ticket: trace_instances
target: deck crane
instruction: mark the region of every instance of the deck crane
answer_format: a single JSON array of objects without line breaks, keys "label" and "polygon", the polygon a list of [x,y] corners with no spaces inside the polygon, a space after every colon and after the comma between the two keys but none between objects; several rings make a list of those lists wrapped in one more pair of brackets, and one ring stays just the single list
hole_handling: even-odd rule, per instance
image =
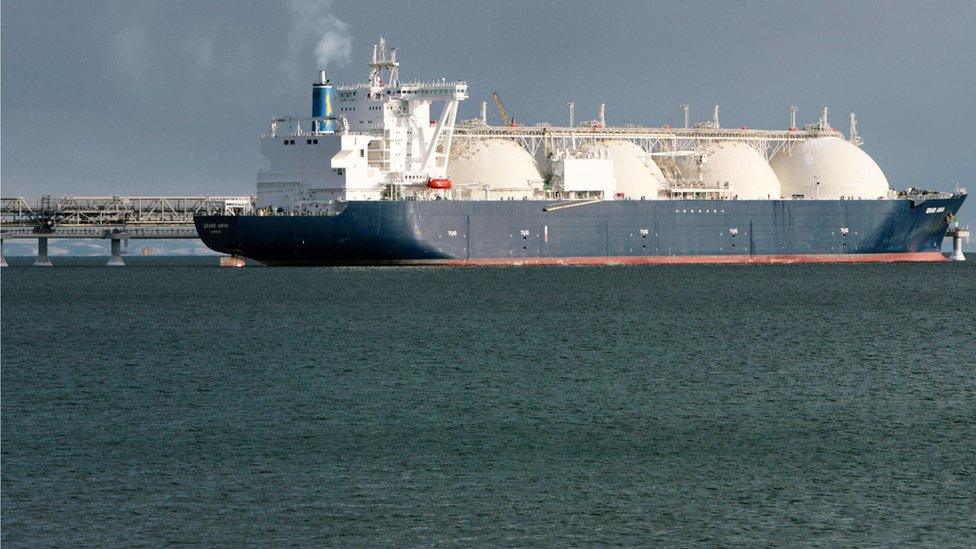
[{"label": "deck crane", "polygon": [[505,126],[517,127],[518,125],[515,119],[507,111],[497,91],[493,91],[492,96]]}]

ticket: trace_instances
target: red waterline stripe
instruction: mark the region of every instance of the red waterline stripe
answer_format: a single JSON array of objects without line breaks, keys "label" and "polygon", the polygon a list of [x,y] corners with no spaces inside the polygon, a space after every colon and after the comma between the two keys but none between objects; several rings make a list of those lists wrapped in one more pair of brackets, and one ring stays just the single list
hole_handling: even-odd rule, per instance
[{"label": "red waterline stripe", "polygon": [[423,260],[405,261],[401,264],[415,264],[465,266],[521,266],[544,265],[646,265],[669,264],[784,264],[807,263],[878,263],[901,262],[931,262],[948,261],[941,252],[907,252],[902,253],[850,254],[805,254],[783,255],[703,255],[681,256],[643,256],[547,257],[501,258]]}]

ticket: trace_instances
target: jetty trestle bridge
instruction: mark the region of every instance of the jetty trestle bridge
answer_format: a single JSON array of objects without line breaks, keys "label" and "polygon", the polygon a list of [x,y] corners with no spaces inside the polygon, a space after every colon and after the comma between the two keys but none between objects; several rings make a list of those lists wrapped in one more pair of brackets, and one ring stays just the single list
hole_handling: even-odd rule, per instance
[{"label": "jetty trestle bridge", "polygon": [[48,251],[48,239],[101,239],[110,241],[111,256],[106,265],[117,266],[125,265],[121,255],[122,243],[134,239],[197,239],[198,235],[192,221],[195,215],[241,215],[254,212],[254,198],[250,196],[129,196],[87,197],[65,196],[56,199],[46,195],[32,203],[24,197],[0,198],[0,265],[7,265],[3,256],[3,242],[8,239],[37,239],[38,251],[34,266],[52,266]]}]

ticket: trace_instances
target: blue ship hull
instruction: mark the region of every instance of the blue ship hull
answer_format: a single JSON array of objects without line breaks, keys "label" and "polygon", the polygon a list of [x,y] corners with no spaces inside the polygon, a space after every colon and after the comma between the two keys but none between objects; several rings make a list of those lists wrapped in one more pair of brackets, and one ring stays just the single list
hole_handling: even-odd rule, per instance
[{"label": "blue ship hull", "polygon": [[769,262],[915,261],[944,260],[941,249],[950,218],[962,206],[965,194],[924,200],[712,200],[606,201],[582,203],[547,201],[370,201],[341,203],[331,215],[203,216],[194,219],[202,242],[215,251],[253,259],[269,265],[489,264],[599,264]]}]

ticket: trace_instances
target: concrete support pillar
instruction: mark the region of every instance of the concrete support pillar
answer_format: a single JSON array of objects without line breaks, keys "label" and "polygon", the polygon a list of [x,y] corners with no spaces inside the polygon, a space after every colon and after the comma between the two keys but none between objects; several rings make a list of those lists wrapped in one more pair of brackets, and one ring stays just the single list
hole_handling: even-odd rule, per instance
[{"label": "concrete support pillar", "polygon": [[4,240],[0,238],[0,268],[8,266],[5,260],[5,258],[3,254],[3,248]]},{"label": "concrete support pillar", "polygon": [[107,266],[125,266],[123,259],[121,255],[121,239],[117,238],[113,238],[111,241],[111,256],[106,265]]},{"label": "concrete support pillar", "polygon": [[949,258],[950,260],[955,261],[965,261],[965,257],[962,250],[962,238],[958,230],[952,233],[952,244],[953,250]]},{"label": "concrete support pillar", "polygon": [[53,265],[48,256],[48,238],[44,237],[40,237],[38,240],[38,253],[37,258],[33,264],[33,266],[38,266],[49,267]]}]

